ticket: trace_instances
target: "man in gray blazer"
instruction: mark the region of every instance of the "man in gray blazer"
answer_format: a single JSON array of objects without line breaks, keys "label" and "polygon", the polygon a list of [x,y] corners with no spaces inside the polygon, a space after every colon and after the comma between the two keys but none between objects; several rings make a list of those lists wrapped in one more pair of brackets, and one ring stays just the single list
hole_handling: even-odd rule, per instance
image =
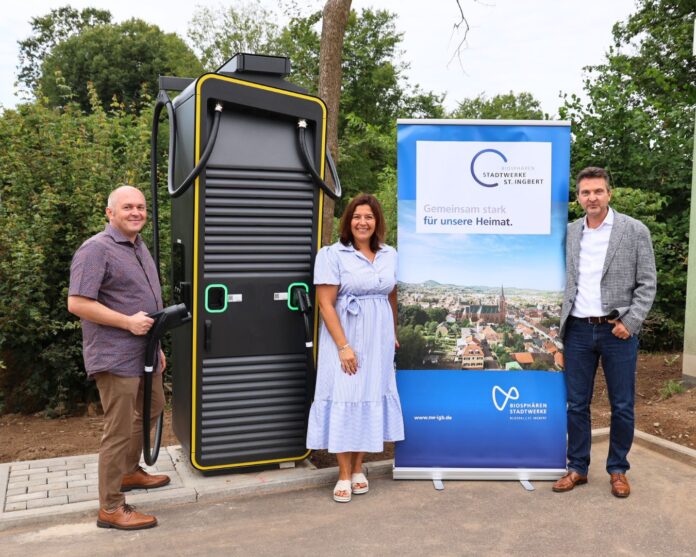
[{"label": "man in gray blazer", "polygon": [[644,224],[609,207],[611,191],[607,172],[603,168],[587,167],[577,176],[577,199],[585,211],[585,217],[568,225],[566,244],[566,285],[561,314],[560,336],[564,342],[568,440],[567,454],[568,473],[553,485],[553,491],[564,492],[587,482],[591,443],[591,426],[590,405],[598,362],[601,358],[611,406],[610,442],[606,468],[610,475],[611,493],[618,497],[628,497],[631,489],[625,474],[630,467],[627,456],[633,442],[635,382],[639,330],[652,305],[656,290],[656,269],[650,233]]}]

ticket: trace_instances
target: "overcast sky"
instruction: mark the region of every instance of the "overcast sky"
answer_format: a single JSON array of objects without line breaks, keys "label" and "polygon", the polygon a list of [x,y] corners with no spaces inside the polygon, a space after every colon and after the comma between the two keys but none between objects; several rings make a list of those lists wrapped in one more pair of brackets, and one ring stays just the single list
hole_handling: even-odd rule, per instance
[{"label": "overcast sky", "polygon": [[[555,116],[560,103],[559,92],[582,94],[583,67],[601,62],[611,42],[611,28],[615,22],[623,20],[636,9],[634,0],[459,0],[471,26],[466,44],[459,59],[453,56],[462,34],[453,32],[453,25],[460,18],[456,0],[353,0],[353,9],[368,7],[387,9],[398,14],[397,29],[404,33],[403,60],[410,64],[409,79],[412,84],[419,84],[423,89],[446,94],[446,106],[453,110],[459,100],[483,93],[489,97],[499,93],[528,91],[540,100],[545,111]],[[0,106],[13,107],[18,101],[15,92],[17,57],[17,42],[30,34],[29,18],[47,13],[52,9],[68,4],[78,9],[90,6],[109,9],[117,22],[136,16],[158,26],[168,32],[176,32],[186,39],[186,30],[196,6],[205,5],[213,6],[239,4],[214,0],[171,0],[152,2],[144,0],[85,1],[16,0],[5,5],[0,23]],[[319,7],[324,3],[319,0],[299,0],[298,4]],[[268,7],[276,6],[278,2],[262,1]]]}]

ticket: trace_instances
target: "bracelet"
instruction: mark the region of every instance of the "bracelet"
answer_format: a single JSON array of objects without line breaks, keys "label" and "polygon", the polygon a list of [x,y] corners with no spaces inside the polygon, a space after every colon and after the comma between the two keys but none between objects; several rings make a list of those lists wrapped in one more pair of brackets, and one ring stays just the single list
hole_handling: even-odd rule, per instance
[{"label": "bracelet", "polygon": [[338,352],[341,352],[350,347],[349,343],[346,343],[346,344],[338,349]]}]

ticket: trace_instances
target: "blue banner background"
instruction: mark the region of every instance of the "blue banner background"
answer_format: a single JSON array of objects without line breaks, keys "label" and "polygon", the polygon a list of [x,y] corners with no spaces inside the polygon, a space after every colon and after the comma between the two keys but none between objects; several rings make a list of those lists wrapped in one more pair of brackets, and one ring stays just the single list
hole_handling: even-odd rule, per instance
[{"label": "blue banner background", "polygon": [[[564,375],[557,371],[449,370],[398,370],[397,381],[404,413],[405,441],[396,444],[395,467],[494,468],[565,469],[566,424]],[[543,290],[562,291],[564,279],[564,251],[569,185],[570,148],[570,125],[466,124],[444,122],[431,123],[398,123],[397,161],[399,226],[399,281],[410,282],[403,277],[420,276],[416,282],[428,279],[440,280],[437,274],[438,268],[466,267],[482,263],[491,265],[493,254],[487,256],[463,250],[458,253],[450,247],[458,243],[454,235],[429,234],[427,240],[415,232],[416,174],[416,141],[431,141],[550,142],[552,146],[551,177],[551,233],[544,235],[477,235],[477,245],[485,250],[485,245],[504,245],[526,264],[510,264],[508,275],[517,280],[521,278]],[[545,419],[511,419],[511,404],[545,404]],[[509,400],[502,412],[493,404],[492,391],[497,384],[500,404],[505,398],[501,391],[507,392],[514,386],[519,394],[518,400]],[[505,259],[496,262],[501,266],[505,266]]]},{"label": "blue banner background", "polygon": [[[566,427],[565,416],[565,388],[562,374],[538,371],[492,371],[400,370],[397,374],[397,382],[402,404],[407,439],[396,444],[395,462],[397,467],[494,468],[564,468]],[[512,404],[546,404],[544,419],[531,419],[542,414],[530,414],[526,420],[510,420]],[[507,393],[515,386],[520,397],[516,400],[509,400],[500,412],[493,403],[493,386],[498,386]],[[497,395],[499,406],[505,401],[505,395],[498,390]]]}]

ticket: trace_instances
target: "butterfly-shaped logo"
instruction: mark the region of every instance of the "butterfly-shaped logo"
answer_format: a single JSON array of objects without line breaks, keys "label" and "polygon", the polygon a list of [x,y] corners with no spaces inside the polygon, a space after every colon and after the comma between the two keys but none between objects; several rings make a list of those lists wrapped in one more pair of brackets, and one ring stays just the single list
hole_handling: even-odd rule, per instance
[{"label": "butterfly-shaped logo", "polygon": [[[507,392],[499,386],[495,385],[492,390],[492,396],[493,402],[495,406],[498,411],[503,411],[510,400],[519,400],[519,392],[517,388],[513,386]],[[501,404],[499,404],[500,397],[504,397]]]}]

